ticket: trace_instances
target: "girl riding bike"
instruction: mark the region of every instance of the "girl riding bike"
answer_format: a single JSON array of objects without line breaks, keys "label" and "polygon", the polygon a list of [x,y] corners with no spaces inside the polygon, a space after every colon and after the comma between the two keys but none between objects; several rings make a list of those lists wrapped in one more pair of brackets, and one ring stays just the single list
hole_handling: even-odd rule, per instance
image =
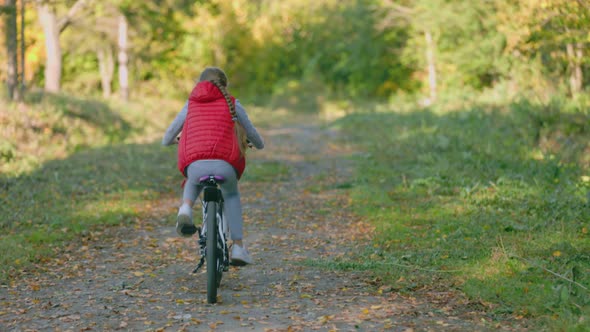
[{"label": "girl riding bike", "polygon": [[[228,221],[232,243],[231,263],[235,265],[252,264],[252,258],[243,243],[243,223],[241,202],[238,187],[238,181],[243,173],[246,165],[245,152],[249,145],[259,149],[264,148],[264,141],[250,121],[242,105],[227,92],[228,80],[226,75],[221,69],[214,67],[207,67],[200,75],[199,81],[193,89],[186,104],[168,128],[162,141],[163,146],[178,143],[178,168],[185,177],[183,202],[178,212],[176,231],[180,236],[191,237],[197,230],[192,219],[192,208],[203,187],[199,183],[199,178],[210,175],[219,175],[226,179],[220,187],[224,198],[224,214]],[[182,131],[180,141],[175,140]]]}]

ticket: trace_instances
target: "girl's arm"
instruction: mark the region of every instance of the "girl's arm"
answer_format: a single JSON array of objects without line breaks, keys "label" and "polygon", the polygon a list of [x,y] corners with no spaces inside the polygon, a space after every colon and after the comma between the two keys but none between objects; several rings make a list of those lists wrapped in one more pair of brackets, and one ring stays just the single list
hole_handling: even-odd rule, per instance
[{"label": "girl's arm", "polygon": [[249,119],[247,115],[245,110],[238,100],[236,100],[236,110],[238,121],[245,129],[248,140],[258,149],[264,149],[264,142],[262,138],[258,132]]},{"label": "girl's arm", "polygon": [[188,109],[188,100],[187,102],[171,124],[166,131],[162,140],[162,145],[168,146],[176,143],[176,138],[182,130],[184,122],[186,118]]}]

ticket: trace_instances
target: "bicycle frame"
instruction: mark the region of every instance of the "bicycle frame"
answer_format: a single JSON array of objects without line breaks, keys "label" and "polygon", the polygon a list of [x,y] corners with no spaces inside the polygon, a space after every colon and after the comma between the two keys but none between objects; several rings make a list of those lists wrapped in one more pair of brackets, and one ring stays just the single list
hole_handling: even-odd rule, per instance
[{"label": "bicycle frame", "polygon": [[[222,255],[225,259],[227,256],[227,264],[229,267],[229,253],[227,240],[229,236],[229,231],[228,226],[225,219],[223,215],[223,200],[220,201],[222,202],[218,202],[218,208],[216,212],[217,218],[218,234],[220,234],[220,242],[218,245],[222,251]],[[207,208],[208,202],[203,199],[202,202],[202,212],[203,222],[202,229],[199,233],[199,244],[201,244],[201,239],[206,239],[207,233],[207,229],[205,221],[207,217]],[[200,249],[200,253],[202,257],[206,257],[206,245],[203,244]],[[228,271],[225,268],[224,271]]]},{"label": "bicycle frame", "polygon": [[[219,185],[223,180],[223,178],[212,175],[200,178],[200,184],[204,186],[203,193],[202,204],[203,226],[197,228],[199,236],[199,252],[201,257],[197,267],[192,271],[195,273],[207,262],[208,279],[207,277],[208,303],[216,303],[216,289],[220,286],[222,273],[229,270],[229,250],[227,241],[229,230],[225,219],[223,215],[223,206],[224,202]],[[217,229],[215,232],[209,232],[208,227],[208,223]],[[211,220],[209,214],[211,209],[215,210],[215,217]],[[215,239],[207,239],[212,233]],[[214,248],[207,248],[208,245]],[[211,258],[207,255],[214,255]]]}]

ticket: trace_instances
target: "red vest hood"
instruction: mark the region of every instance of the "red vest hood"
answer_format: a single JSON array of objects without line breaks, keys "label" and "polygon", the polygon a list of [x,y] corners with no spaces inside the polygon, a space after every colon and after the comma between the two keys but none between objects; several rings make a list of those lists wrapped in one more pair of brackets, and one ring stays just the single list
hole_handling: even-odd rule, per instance
[{"label": "red vest hood", "polygon": [[189,99],[197,102],[204,103],[214,101],[221,98],[225,99],[221,91],[212,83],[208,81],[204,81],[198,83],[190,94]]}]

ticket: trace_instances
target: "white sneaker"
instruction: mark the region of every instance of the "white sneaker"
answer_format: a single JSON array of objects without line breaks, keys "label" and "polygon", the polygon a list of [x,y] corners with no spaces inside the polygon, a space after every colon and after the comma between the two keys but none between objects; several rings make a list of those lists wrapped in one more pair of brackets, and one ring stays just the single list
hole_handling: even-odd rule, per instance
[{"label": "white sneaker", "polygon": [[192,209],[187,204],[183,204],[180,208],[178,213],[176,227],[176,232],[181,236],[186,237],[190,237],[195,234],[197,230],[196,226],[192,223]]},{"label": "white sneaker", "polygon": [[237,266],[242,266],[253,263],[253,261],[249,253],[245,247],[242,247],[236,244],[233,244],[232,247],[231,260],[231,264]]}]

